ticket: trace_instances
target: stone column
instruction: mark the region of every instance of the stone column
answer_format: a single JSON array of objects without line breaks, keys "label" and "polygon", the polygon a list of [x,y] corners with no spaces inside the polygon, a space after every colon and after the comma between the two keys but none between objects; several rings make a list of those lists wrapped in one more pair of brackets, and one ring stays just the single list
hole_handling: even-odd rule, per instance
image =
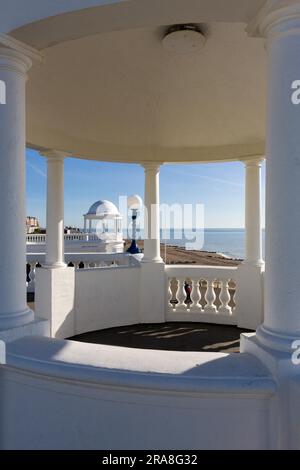
[{"label": "stone column", "polygon": [[160,164],[152,162],[148,162],[143,164],[145,172],[145,195],[144,199],[145,209],[145,217],[144,226],[145,224],[144,257],[143,262],[159,263],[163,261],[160,255],[160,223],[159,219],[160,215],[159,208],[159,176]]},{"label": "stone column", "polygon": [[255,158],[243,161],[246,173],[245,178],[245,261],[238,267],[236,300],[237,302],[237,310],[236,308],[238,326],[241,328],[255,329],[262,324],[264,311],[263,298],[263,280],[264,262],[262,258],[262,239],[261,216],[261,169],[262,157]]},{"label": "stone column", "polygon": [[300,176],[300,81],[300,1],[278,1],[270,5],[258,15],[256,24],[252,24],[252,33],[266,38],[268,98],[266,148],[267,159],[266,166],[266,262],[265,285],[265,316],[264,323],[257,331],[257,339],[266,346],[276,350],[291,352],[293,341],[300,338],[300,192],[299,188]]},{"label": "stone column", "polygon": [[0,107],[0,210],[2,223],[0,233],[0,246],[1,250],[0,263],[0,282],[1,290],[0,313],[0,331],[25,325],[33,320],[33,312],[28,308],[26,300],[26,252],[25,221],[26,217],[25,208],[25,88],[27,73],[32,64],[26,50],[22,53],[20,43],[17,50],[0,45],[0,80],[2,84],[2,98]]},{"label": "stone column", "polygon": [[160,256],[160,229],[159,192],[159,172],[160,164],[153,162],[148,162],[143,164],[145,171],[145,196],[144,200],[145,208],[145,224],[144,257],[141,264],[140,291],[141,306],[140,309],[140,319],[141,323],[159,323],[165,321],[165,301],[166,297],[165,288],[166,290],[165,281],[164,264]]},{"label": "stone column", "polygon": [[64,156],[61,152],[55,151],[49,151],[42,154],[47,158],[47,202],[46,253],[46,258],[44,267],[49,268],[65,268],[66,266],[64,259]]},{"label": "stone column", "polygon": [[261,215],[261,174],[262,158],[255,159],[244,161],[246,174],[245,189],[245,231],[246,251],[245,262],[257,266],[263,266],[262,251],[262,238]]}]

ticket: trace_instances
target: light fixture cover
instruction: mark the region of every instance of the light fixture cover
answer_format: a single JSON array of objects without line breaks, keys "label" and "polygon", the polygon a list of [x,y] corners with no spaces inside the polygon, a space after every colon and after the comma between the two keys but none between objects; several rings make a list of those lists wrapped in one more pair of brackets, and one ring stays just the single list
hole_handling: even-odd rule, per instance
[{"label": "light fixture cover", "polygon": [[175,25],[177,26],[170,27],[166,33],[162,41],[163,47],[167,50],[175,53],[182,54],[186,54],[196,52],[200,50],[204,46],[206,39],[204,35],[201,31],[198,26],[194,25]]},{"label": "light fixture cover", "polygon": [[127,202],[128,209],[133,210],[140,210],[142,207],[143,203],[142,198],[138,195],[132,195],[128,197]]}]

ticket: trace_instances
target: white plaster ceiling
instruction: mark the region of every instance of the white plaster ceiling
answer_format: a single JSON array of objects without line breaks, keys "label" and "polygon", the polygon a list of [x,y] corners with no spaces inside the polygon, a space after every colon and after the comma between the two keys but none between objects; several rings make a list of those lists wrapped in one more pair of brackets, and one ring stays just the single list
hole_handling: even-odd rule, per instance
[{"label": "white plaster ceiling", "polygon": [[[263,40],[248,37],[245,31],[245,22],[263,1],[231,0],[221,2],[216,0],[172,0],[174,9],[170,9],[170,0],[161,1],[160,15],[151,10],[149,0],[139,0],[153,15],[145,15],[145,9],[121,18],[115,13],[127,12],[124,7],[138,2],[123,2],[119,5],[101,7],[106,10],[97,24],[91,20],[91,11],[78,12],[38,22],[12,32],[14,37],[42,50],[45,56],[44,65],[35,65],[31,71],[27,87],[27,142],[34,147],[58,149],[80,157],[104,160],[127,161],[157,160],[162,162],[232,160],[264,153],[265,115],[265,81],[266,55]],[[176,55],[162,49],[161,38],[166,25],[184,21],[202,23],[207,36],[206,46],[196,54]]]}]

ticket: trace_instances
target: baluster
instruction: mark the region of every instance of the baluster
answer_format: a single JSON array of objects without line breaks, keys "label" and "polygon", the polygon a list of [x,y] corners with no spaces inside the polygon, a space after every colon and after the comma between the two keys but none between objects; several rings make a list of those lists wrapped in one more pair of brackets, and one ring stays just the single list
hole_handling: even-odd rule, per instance
[{"label": "baluster", "polygon": [[173,279],[172,278],[168,278],[168,308],[174,311],[176,309],[176,305],[175,300],[176,302],[176,297],[174,297],[172,290],[172,283]]},{"label": "baluster", "polygon": [[232,314],[232,310],[230,306],[228,305],[230,301],[229,287],[228,280],[222,280],[221,283],[221,290],[219,298],[221,303],[221,305],[219,309],[219,313],[227,315],[231,315]]},{"label": "baluster", "polygon": [[25,270],[26,276],[26,286],[28,287],[30,280],[30,271],[31,267],[29,263],[26,263],[26,272]]},{"label": "baluster", "polygon": [[28,274],[29,282],[28,280],[27,291],[33,293],[35,289],[35,263],[30,263],[30,270]]},{"label": "baluster", "polygon": [[216,295],[214,289],[214,280],[207,280],[207,288],[205,297],[206,303],[206,305],[204,309],[205,313],[216,313],[217,311],[216,307],[214,303],[216,299]]},{"label": "baluster", "polygon": [[[236,308],[236,298],[237,286],[235,281],[233,281],[234,287],[232,287],[232,292],[231,299],[234,305],[231,310],[233,315]],[[229,294],[230,296],[230,291]],[[232,281],[231,279],[230,281]]]},{"label": "baluster", "polygon": [[35,290],[35,286],[36,270],[36,264],[34,263],[32,268],[30,276],[31,278],[32,291],[34,292]]},{"label": "baluster", "polygon": [[177,307],[183,307],[186,309],[187,305],[186,307],[185,301],[187,296],[185,289],[185,279],[179,279],[178,281],[178,285],[177,298],[178,302]]},{"label": "baluster", "polygon": [[199,280],[197,279],[193,279],[192,282],[192,290],[191,297],[192,303],[190,306],[190,308],[199,310],[200,309],[201,311],[200,299],[201,301],[201,294]]},{"label": "baluster", "polygon": [[[171,281],[171,287],[170,285],[173,295],[173,302],[174,300],[173,307],[174,311],[178,308],[179,304],[178,296],[179,288],[179,280],[176,279],[178,278],[173,278]],[[172,284],[173,281],[173,286]]]}]

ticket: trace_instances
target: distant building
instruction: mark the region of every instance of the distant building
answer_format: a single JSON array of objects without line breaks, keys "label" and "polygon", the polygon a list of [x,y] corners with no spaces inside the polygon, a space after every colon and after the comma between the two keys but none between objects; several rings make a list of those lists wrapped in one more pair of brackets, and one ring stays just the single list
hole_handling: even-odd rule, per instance
[{"label": "distant building", "polygon": [[36,217],[28,216],[26,218],[26,233],[31,234],[29,233],[34,233],[36,229],[40,228],[39,227],[38,219]]}]

